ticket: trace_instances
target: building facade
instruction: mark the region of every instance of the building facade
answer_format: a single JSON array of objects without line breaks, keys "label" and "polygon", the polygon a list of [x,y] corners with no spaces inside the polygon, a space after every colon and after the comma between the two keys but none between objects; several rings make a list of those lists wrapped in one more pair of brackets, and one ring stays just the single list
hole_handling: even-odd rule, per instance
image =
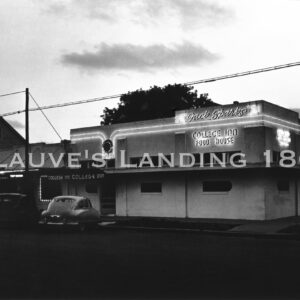
[{"label": "building facade", "polygon": [[[262,220],[299,215],[299,185],[300,127],[298,113],[264,101],[249,102],[175,112],[175,117],[169,118],[84,128],[72,129],[70,134],[71,140],[55,144],[40,143],[30,145],[33,165],[30,170],[30,182],[32,194],[40,210],[45,209],[52,198],[58,195],[79,195],[88,197],[96,209],[103,215],[112,215],[122,217],[141,217]],[[0,122],[2,141],[0,152],[1,163],[0,188],[1,192],[22,192],[22,176],[25,169],[9,165],[12,155],[17,153],[24,161],[24,140],[2,118]],[[46,155],[45,161],[40,165],[42,152]],[[70,165],[70,157],[74,165]]]},{"label": "building facade", "polygon": [[[104,176],[95,179],[94,193],[88,193],[87,182],[69,182],[69,189],[76,185],[78,194],[83,193],[92,198],[94,204],[101,214],[114,214],[118,216],[142,217],[193,218],[262,220],[298,215],[299,187],[299,134],[300,130],[298,113],[264,101],[253,101],[244,103],[181,111],[177,111],[174,117],[170,118],[76,129],[71,130],[71,141],[85,166],[95,164],[87,170],[102,169],[95,167],[97,157],[94,153],[102,154],[106,161],[106,166],[102,168]],[[290,161],[289,156],[294,154],[295,158]]]}]

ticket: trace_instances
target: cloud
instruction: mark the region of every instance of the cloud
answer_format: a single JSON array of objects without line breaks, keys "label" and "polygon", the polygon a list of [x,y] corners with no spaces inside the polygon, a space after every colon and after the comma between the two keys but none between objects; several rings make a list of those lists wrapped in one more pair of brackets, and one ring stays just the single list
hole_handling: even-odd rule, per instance
[{"label": "cloud", "polygon": [[156,44],[148,46],[144,46],[129,44],[119,44],[109,45],[105,43],[101,43],[94,51],[87,51],[80,53],[75,52],[64,54],[61,60],[63,64],[70,66],[74,66],[86,71],[99,70],[120,70],[149,71],[165,68],[172,68],[190,66],[195,66],[201,64],[212,62],[218,59],[218,56],[212,53],[200,45],[193,44],[189,42],[183,42],[182,44],[178,44],[170,47],[160,44]]},{"label": "cloud", "polygon": [[108,0],[70,0],[68,1],[56,1],[49,4],[47,11],[54,14],[68,13],[72,15],[77,12],[78,14],[83,15],[91,19],[98,19],[107,22],[114,22],[125,19],[135,23],[146,25],[163,22],[170,17],[176,18],[178,22],[185,30],[192,29],[201,25],[214,25],[222,23],[234,17],[232,9],[219,5],[216,1],[192,0]]},{"label": "cloud", "polygon": [[185,29],[189,27],[196,27],[196,25],[200,23],[203,24],[212,25],[224,22],[234,17],[233,10],[218,5],[212,1],[190,0],[169,0],[169,6],[173,5],[175,10],[177,11],[181,20],[182,25]]},{"label": "cloud", "polygon": [[43,12],[45,13],[52,14],[56,16],[59,16],[67,14],[69,11],[69,9],[66,3],[64,3],[64,1],[53,0],[51,3],[49,1],[48,3],[44,0],[35,0],[33,1],[37,4],[40,4]]},{"label": "cloud", "polygon": [[157,0],[155,1],[145,1],[145,5],[148,11],[148,15],[154,18],[158,15],[163,16],[175,16],[179,21],[181,25],[185,30],[197,28],[200,25],[216,25],[220,23],[223,23],[228,20],[233,18],[234,15],[232,9],[218,5],[215,1],[193,0]]}]

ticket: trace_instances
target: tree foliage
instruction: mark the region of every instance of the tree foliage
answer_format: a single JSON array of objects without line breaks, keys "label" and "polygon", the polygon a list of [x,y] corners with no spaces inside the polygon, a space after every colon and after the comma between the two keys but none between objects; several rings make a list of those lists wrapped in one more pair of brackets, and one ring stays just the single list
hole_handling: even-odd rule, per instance
[{"label": "tree foliage", "polygon": [[180,110],[218,105],[208,98],[208,94],[201,94],[199,97],[196,90],[192,87],[180,84],[176,84],[163,87],[154,86],[147,90],[140,89],[135,91],[124,94],[120,97],[120,101],[117,108],[110,109],[106,107],[103,112],[101,125],[105,125],[128,122],[145,120],[170,117],[174,116],[175,110]]}]

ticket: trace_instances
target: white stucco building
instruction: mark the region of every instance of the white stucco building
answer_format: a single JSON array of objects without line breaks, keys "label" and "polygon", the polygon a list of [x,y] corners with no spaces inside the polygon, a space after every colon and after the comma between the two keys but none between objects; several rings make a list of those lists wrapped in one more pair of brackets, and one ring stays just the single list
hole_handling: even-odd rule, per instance
[{"label": "white stucco building", "polygon": [[[279,218],[298,214],[299,188],[299,156],[300,142],[299,135],[300,129],[298,113],[264,101],[242,103],[183,111],[177,111],[173,118],[160,119],[145,121],[75,129],[71,130],[71,141],[74,151],[81,154],[81,161],[84,165],[80,176],[76,178],[52,177],[61,184],[63,193],[88,196],[101,214],[113,214],[118,216],[143,217],[238,219],[260,220]],[[296,165],[292,167],[283,167],[279,166],[280,152],[290,150],[295,153]],[[102,153],[107,160],[107,167],[100,169],[91,167],[95,153]],[[162,166],[158,167],[159,157],[163,154],[166,160],[161,160]],[[153,164],[147,164],[150,156]],[[214,154],[210,163],[210,153]],[[145,160],[144,153],[149,153]],[[143,165],[138,167],[142,160]]]}]

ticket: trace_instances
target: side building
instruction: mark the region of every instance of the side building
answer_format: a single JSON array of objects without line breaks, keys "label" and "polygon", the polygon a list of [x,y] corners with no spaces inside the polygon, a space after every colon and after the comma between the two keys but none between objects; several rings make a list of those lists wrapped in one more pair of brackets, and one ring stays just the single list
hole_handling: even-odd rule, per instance
[{"label": "side building", "polygon": [[[82,161],[82,168],[69,168],[67,163],[68,161],[68,154],[76,152],[76,144],[72,145],[69,140],[64,140],[58,143],[31,143],[29,149],[30,155],[29,162],[30,166],[26,179],[25,168],[25,139],[4,119],[0,117],[0,193],[23,193],[28,195],[30,201],[33,200],[36,204],[39,210],[45,209],[52,198],[56,196],[65,194],[72,195],[84,193],[76,188],[82,186],[81,182],[86,183],[88,196],[92,199],[94,194],[98,192],[98,179],[103,177],[103,171],[98,169],[94,170],[90,170]],[[95,207],[99,209],[99,199],[97,198],[94,202]]]}]

